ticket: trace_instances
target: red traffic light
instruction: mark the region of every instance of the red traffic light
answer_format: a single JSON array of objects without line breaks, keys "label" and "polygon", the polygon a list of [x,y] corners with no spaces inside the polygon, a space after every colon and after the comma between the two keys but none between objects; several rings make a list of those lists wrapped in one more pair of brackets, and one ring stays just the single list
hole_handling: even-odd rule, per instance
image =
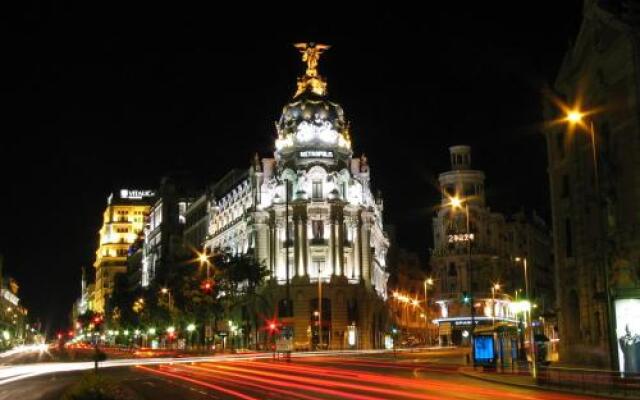
[{"label": "red traffic light", "polygon": [[276,319],[272,320],[267,320],[266,323],[266,329],[268,329],[269,333],[272,334],[273,334],[279,331],[279,327],[280,325]]},{"label": "red traffic light", "polygon": [[214,283],[211,279],[204,279],[201,285],[201,289],[206,293],[211,293],[212,289],[213,289]]}]

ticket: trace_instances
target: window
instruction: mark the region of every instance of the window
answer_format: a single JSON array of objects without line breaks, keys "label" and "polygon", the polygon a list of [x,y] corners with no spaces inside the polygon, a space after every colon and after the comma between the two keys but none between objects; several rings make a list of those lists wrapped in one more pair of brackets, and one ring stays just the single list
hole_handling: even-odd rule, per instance
[{"label": "window", "polygon": [[564,157],[565,154],[564,137],[562,133],[557,133],[556,136],[556,143],[558,151],[559,154],[561,158]]},{"label": "window", "polygon": [[466,197],[470,197],[475,195],[475,188],[473,184],[465,184],[464,187],[464,196]]},{"label": "window", "polygon": [[570,187],[569,176],[565,174],[562,177],[562,185],[561,192],[562,198],[568,198],[570,195]]},{"label": "window", "polygon": [[293,196],[293,182],[286,180],[286,186],[288,199],[291,200]]},{"label": "window", "polygon": [[573,253],[572,236],[571,222],[569,218],[568,217],[565,221],[565,256],[568,257],[573,257]]},{"label": "window", "polygon": [[311,275],[314,276],[319,276],[323,277],[327,276],[325,269],[325,260],[323,259],[314,259],[312,263],[312,268]]},{"label": "window", "polygon": [[313,220],[312,223],[312,230],[313,238],[316,239],[322,239],[324,236],[323,221],[319,220]]},{"label": "window", "polygon": [[448,272],[449,276],[456,276],[457,274],[456,266],[455,263],[451,262],[449,265],[449,267]]},{"label": "window", "polygon": [[318,180],[314,180],[312,183],[312,195],[313,199],[322,199],[323,197],[322,181]]}]

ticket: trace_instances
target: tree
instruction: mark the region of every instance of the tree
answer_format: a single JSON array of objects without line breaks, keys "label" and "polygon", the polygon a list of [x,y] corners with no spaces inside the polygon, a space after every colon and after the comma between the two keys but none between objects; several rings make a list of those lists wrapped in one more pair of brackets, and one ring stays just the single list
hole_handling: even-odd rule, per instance
[{"label": "tree", "polygon": [[217,251],[214,257],[214,264],[220,275],[220,283],[225,294],[222,298],[227,315],[239,314],[245,332],[250,334],[253,326],[256,347],[258,342],[258,327],[260,323],[260,313],[264,314],[270,306],[259,290],[268,275],[268,271],[264,263],[258,262],[252,252],[244,254],[233,254],[228,251]]}]

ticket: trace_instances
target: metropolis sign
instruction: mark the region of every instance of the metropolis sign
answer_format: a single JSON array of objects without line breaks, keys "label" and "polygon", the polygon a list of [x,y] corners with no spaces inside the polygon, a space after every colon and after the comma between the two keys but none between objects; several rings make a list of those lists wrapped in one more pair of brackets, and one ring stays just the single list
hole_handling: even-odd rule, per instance
[{"label": "metropolis sign", "polygon": [[302,158],[333,158],[333,153],[332,151],[310,150],[308,151],[300,151],[298,155]]}]

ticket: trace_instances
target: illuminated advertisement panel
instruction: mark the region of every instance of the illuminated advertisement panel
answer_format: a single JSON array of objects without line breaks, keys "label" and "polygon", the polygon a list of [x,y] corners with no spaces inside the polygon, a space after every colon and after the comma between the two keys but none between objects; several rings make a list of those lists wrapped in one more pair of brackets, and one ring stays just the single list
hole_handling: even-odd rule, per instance
[{"label": "illuminated advertisement panel", "polygon": [[620,299],[615,301],[616,325],[616,339],[618,347],[619,361],[619,367],[621,372],[630,373],[640,373],[640,299]]},{"label": "illuminated advertisement panel", "polygon": [[495,359],[494,348],[494,341],[493,336],[485,335],[479,335],[474,338],[475,350],[475,356],[476,360],[481,361],[489,361]]}]

